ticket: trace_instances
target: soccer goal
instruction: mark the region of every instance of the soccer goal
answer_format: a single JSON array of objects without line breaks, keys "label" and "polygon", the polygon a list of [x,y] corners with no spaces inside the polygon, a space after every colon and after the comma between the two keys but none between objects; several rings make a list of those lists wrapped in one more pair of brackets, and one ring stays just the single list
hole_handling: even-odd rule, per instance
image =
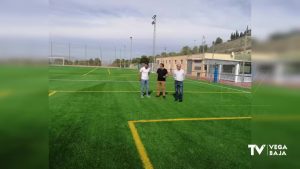
[{"label": "soccer goal", "polygon": [[63,57],[48,57],[48,64],[51,65],[65,65],[65,58]]}]

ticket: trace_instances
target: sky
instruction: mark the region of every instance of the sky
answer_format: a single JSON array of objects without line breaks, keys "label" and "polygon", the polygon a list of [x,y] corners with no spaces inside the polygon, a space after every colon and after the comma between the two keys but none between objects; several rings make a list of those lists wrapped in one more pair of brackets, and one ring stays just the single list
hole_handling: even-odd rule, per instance
[{"label": "sky", "polygon": [[[114,0],[108,1],[90,0],[84,1],[78,0],[66,1],[50,0],[50,6],[51,36],[53,40],[61,45],[67,41],[68,39],[77,45],[83,47],[85,43],[89,44],[91,50],[97,50],[95,46],[101,46],[103,55],[107,55],[111,58],[120,57],[130,57],[130,41],[129,37],[133,36],[133,57],[138,57],[144,54],[148,55],[152,55],[153,31],[152,16],[157,14],[156,54],[166,51],[179,51],[182,46],[186,45],[193,46],[202,44],[202,37],[205,36],[206,43],[211,44],[211,42],[219,36],[225,40],[229,38],[231,32],[238,30],[240,31],[245,30],[246,26],[250,24],[251,10],[250,5],[250,1],[244,0],[209,0],[189,0],[185,1],[179,0],[132,0],[124,1]],[[115,48],[117,48],[117,52],[115,54]]]},{"label": "sky", "polygon": [[235,30],[244,31],[247,25],[252,29],[252,33],[260,38],[265,38],[270,32],[299,26],[297,21],[299,3],[295,0],[290,0],[286,1],[280,0],[179,0],[76,0],[29,0],[25,1],[17,0],[1,0],[0,11],[0,24],[1,28],[0,33],[0,55],[4,55],[5,51],[12,52],[9,50],[13,45],[15,54],[21,54],[25,52],[29,55],[49,55],[52,45],[52,55],[68,56],[68,46],[71,45],[71,59],[78,59],[99,57],[101,52],[104,59],[108,62],[113,59],[123,57],[130,58],[130,41],[129,36],[133,36],[133,57],[138,57],[152,54],[153,26],[151,23],[153,14],[157,15],[156,55],[164,51],[170,52],[173,51],[178,52],[182,46],[186,45],[191,46],[202,44],[202,37],[205,36],[206,44],[211,45],[212,41],[219,37],[226,41]]}]

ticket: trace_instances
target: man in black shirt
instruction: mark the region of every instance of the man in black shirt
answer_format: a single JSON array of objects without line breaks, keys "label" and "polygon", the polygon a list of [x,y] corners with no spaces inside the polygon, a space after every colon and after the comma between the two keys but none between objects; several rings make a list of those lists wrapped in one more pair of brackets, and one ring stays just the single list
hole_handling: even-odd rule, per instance
[{"label": "man in black shirt", "polygon": [[156,96],[158,97],[160,96],[160,92],[162,92],[163,96],[164,99],[165,97],[165,83],[168,72],[167,69],[164,68],[164,64],[162,63],[160,63],[160,68],[158,68],[157,73],[158,77],[157,75],[157,92]]}]

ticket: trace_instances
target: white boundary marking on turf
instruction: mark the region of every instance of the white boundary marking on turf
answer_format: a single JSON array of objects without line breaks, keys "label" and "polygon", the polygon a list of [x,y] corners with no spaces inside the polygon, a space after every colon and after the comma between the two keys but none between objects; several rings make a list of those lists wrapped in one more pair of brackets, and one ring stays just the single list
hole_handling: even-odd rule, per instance
[{"label": "white boundary marking on turf", "polygon": [[[91,91],[85,90],[56,90],[56,92],[65,93],[138,93],[141,91],[137,90],[133,91],[132,89],[132,91],[128,90],[118,90],[120,91],[113,90],[109,91],[101,90],[92,91],[91,89]],[[243,92],[222,92],[206,91],[185,91],[185,93],[198,94],[202,94],[200,93],[205,94],[234,94],[245,93]],[[165,91],[169,93],[175,92],[173,91]],[[155,92],[157,91],[152,91]]]},{"label": "white boundary marking on turf", "polygon": [[[141,81],[135,80],[95,80],[97,79],[93,80],[85,79],[80,80],[74,79],[49,79],[49,81],[64,81],[79,82],[125,82],[123,83],[129,82],[127,83],[138,82],[138,83]],[[191,81],[186,81],[188,82],[183,82],[186,83],[195,83]],[[169,81],[165,83],[172,83],[172,84],[175,82],[171,81]]]},{"label": "white boundary marking on turf", "polygon": [[88,75],[90,73],[96,70],[97,69],[99,68],[97,67],[84,74],[82,76]]},{"label": "white boundary marking on turf", "polygon": [[[79,80],[73,79],[75,80],[71,79],[48,79],[51,81],[63,81],[80,82],[112,82],[119,83],[117,82],[124,83],[136,83],[141,81],[134,81],[122,80],[124,81],[116,80]],[[212,86],[222,88],[238,91],[246,93],[250,93],[252,92],[236,89],[228,87],[215,85],[203,82],[200,82],[192,80],[188,80],[185,82],[183,83],[198,83]],[[166,82],[169,83],[174,83],[172,82]]]},{"label": "white boundary marking on turf", "polygon": [[48,96],[50,96],[54,95],[57,91],[53,91],[49,93]]},{"label": "white boundary marking on turf", "polygon": [[73,79],[75,80],[71,79],[48,79],[51,81],[64,81],[79,82],[129,82],[127,83],[136,82],[141,82],[139,81],[126,81],[112,80],[79,80]]},{"label": "white boundary marking on turf", "polygon": [[198,81],[190,80],[189,81],[196,83],[204,84],[217,87],[223,88],[227,89],[234,90],[247,93],[252,93],[247,91],[246,91],[233,88],[222,86],[220,86],[208,83]]}]

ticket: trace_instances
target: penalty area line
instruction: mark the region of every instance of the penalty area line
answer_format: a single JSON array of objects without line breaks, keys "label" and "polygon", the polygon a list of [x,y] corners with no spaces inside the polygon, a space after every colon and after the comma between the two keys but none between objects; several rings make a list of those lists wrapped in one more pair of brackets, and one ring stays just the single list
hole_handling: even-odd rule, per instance
[{"label": "penalty area line", "polygon": [[135,123],[140,123],[159,122],[167,122],[186,121],[204,121],[223,120],[237,120],[252,119],[252,117],[212,117],[208,118],[186,118],[168,119],[163,119],[145,120],[134,120],[128,121],[128,124],[134,141],[141,160],[145,169],[154,169],[152,164],[150,160],[144,145],[143,144],[141,139],[136,128]]},{"label": "penalty area line", "polygon": [[155,122],[165,122],[182,121],[203,121],[220,120],[237,120],[248,119],[252,119],[252,117],[212,117],[208,118],[184,118],[168,119],[159,119],[143,120],[133,120],[132,122],[136,123],[140,123]]},{"label": "penalty area line", "polygon": [[137,130],[133,121],[128,121],[128,123],[130,130],[132,134],[133,139],[135,143],[137,149],[144,167],[144,169],[153,169],[153,166],[148,156],[145,148],[142,142]]}]

